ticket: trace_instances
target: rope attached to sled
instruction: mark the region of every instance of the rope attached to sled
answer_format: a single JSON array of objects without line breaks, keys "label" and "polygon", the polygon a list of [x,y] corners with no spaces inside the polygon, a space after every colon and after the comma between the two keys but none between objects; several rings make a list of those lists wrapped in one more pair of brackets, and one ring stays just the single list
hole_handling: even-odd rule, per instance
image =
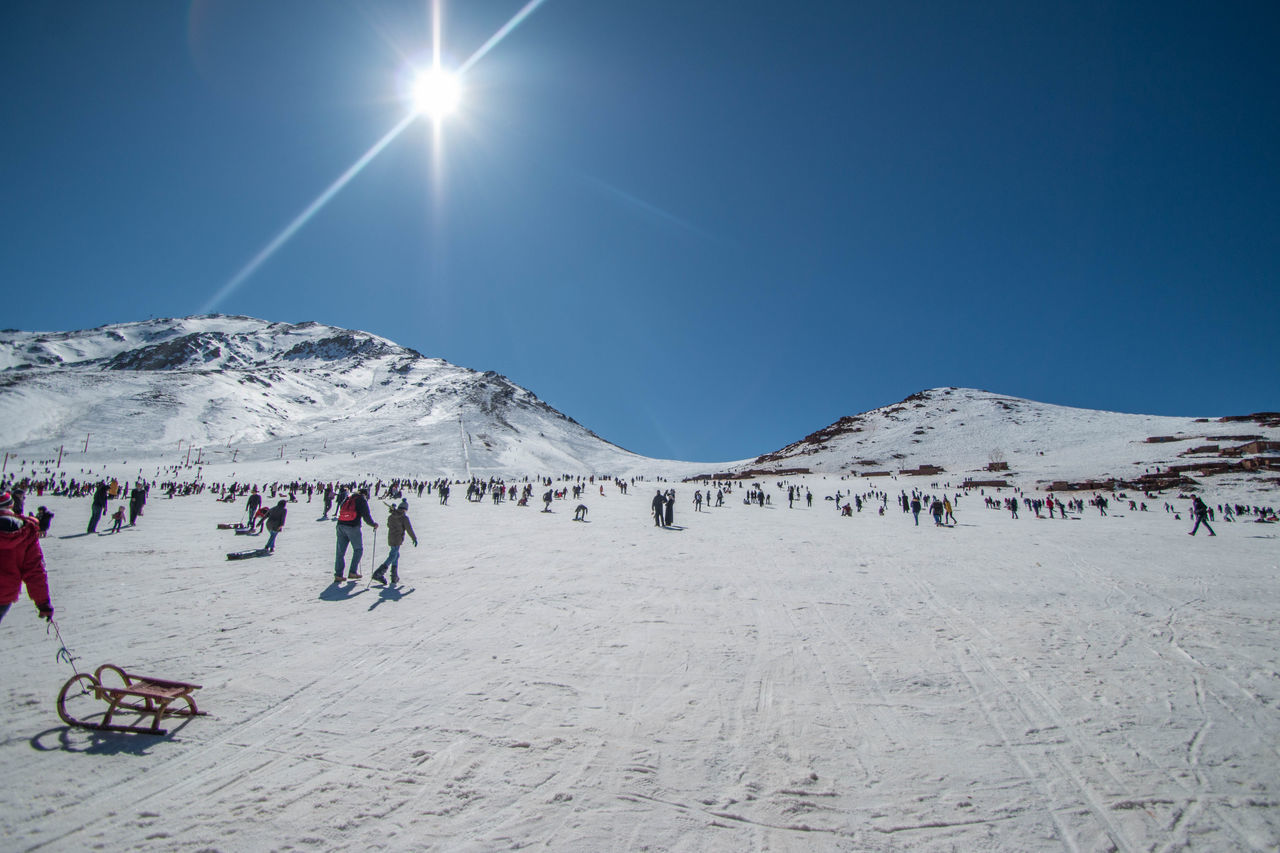
[{"label": "rope attached to sled", "polygon": [[62,637],[56,621],[51,618],[49,621],[49,626],[46,630],[46,634],[48,634],[50,627],[55,634],[60,645],[60,648],[55,657],[55,661],[65,661],[70,665],[77,676],[81,675],[75,664],[76,657],[68,649]]}]

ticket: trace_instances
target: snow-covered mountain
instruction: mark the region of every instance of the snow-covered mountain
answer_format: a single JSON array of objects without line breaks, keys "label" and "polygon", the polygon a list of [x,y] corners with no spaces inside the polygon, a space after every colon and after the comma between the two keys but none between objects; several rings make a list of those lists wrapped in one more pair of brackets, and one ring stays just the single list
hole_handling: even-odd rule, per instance
[{"label": "snow-covered mountain", "polygon": [[291,473],[315,467],[334,475],[436,476],[575,472],[620,473],[663,466],[611,444],[499,374],[478,372],[426,356],[375,335],[313,323],[271,323],[247,317],[214,315],[111,325],[85,331],[51,333],[0,331],[0,416],[6,449],[24,458],[50,459],[63,450],[91,463],[150,462],[219,464],[292,463]]},{"label": "snow-covered mountain", "polygon": [[795,471],[886,476],[909,472],[957,483],[964,480],[1007,481],[1027,486],[1082,485],[1111,481],[1149,487],[1192,487],[1205,478],[1258,488],[1274,488],[1280,474],[1280,413],[1270,412],[1228,417],[1190,418],[1128,414],[1051,405],[968,388],[939,388],[919,392],[898,403],[844,418],[783,448],[737,467],[738,471],[768,472]]},{"label": "snow-covered mountain", "polygon": [[273,323],[246,317],[213,315],[112,325],[68,333],[0,331],[0,432],[5,450],[23,460],[53,460],[62,448],[71,465],[98,470],[111,465],[128,476],[178,464],[207,467],[211,476],[313,477],[515,475],[578,473],[693,475],[804,472],[843,476],[899,476],[908,471],[951,482],[1003,480],[1030,488],[1114,482],[1151,488],[1191,488],[1205,478],[1254,490],[1274,490],[1280,477],[1280,414],[1266,413],[1236,417],[1188,418],[1126,414],[1051,405],[972,389],[944,388],[922,391],[898,403],[842,419],[776,451],[741,463],[697,463],[650,459],[615,446],[495,372],[482,373],[428,357],[373,334],[314,323]]}]

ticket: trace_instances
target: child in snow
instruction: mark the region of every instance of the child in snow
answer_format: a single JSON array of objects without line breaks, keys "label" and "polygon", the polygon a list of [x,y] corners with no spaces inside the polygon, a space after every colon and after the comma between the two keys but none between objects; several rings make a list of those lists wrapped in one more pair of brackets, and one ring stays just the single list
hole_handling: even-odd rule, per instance
[{"label": "child in snow", "polygon": [[123,506],[120,506],[112,515],[113,525],[111,531],[113,533],[120,532],[125,518],[125,510]]},{"label": "child in snow", "polygon": [[399,550],[407,533],[416,548],[419,543],[407,514],[408,506],[408,499],[402,499],[397,506],[388,506],[389,512],[387,523],[388,543],[390,547],[387,559],[373,572],[372,579],[381,584],[387,582],[386,571],[390,568],[390,582],[393,586],[399,582],[398,569]]}]

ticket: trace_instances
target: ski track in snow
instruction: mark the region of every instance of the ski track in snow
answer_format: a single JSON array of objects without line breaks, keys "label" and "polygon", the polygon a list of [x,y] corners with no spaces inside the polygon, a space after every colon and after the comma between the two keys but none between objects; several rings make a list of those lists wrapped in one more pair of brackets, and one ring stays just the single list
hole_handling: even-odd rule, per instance
[{"label": "ski track in snow", "polygon": [[[500,850],[1117,850],[1276,850],[1280,844],[1280,615],[1274,526],[1217,523],[1218,538],[1185,537],[1186,523],[1157,512],[1070,521],[1009,518],[972,496],[959,501],[957,528],[915,527],[897,508],[841,519],[824,496],[850,483],[813,476],[814,508],[744,507],[738,490],[722,508],[693,513],[690,487],[678,484],[677,530],[654,529],[648,514],[652,484],[588,498],[590,523],[570,522],[574,501],[557,501],[551,514],[505,504],[410,499],[421,548],[404,547],[401,588],[331,587],[334,532],[316,503],[294,503],[274,556],[231,563],[223,555],[252,541],[214,528],[244,511],[203,497],[151,500],[138,528],[107,536],[81,536],[89,501],[34,497],[57,513],[46,551],[58,621],[82,671],[110,661],[133,671],[202,683],[197,699],[210,716],[172,724],[167,738],[66,729],[53,702],[69,671],[25,598],[0,625],[12,650],[0,664],[0,821],[7,850]],[[366,530],[364,574],[382,557],[386,539]]]}]

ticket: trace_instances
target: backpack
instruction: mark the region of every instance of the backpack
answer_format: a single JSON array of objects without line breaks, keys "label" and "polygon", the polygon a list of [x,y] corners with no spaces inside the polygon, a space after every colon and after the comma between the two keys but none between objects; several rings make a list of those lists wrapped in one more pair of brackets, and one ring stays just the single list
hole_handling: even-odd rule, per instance
[{"label": "backpack", "polygon": [[357,520],[358,516],[355,494],[345,500],[339,509],[338,518],[338,522],[348,522]]}]

